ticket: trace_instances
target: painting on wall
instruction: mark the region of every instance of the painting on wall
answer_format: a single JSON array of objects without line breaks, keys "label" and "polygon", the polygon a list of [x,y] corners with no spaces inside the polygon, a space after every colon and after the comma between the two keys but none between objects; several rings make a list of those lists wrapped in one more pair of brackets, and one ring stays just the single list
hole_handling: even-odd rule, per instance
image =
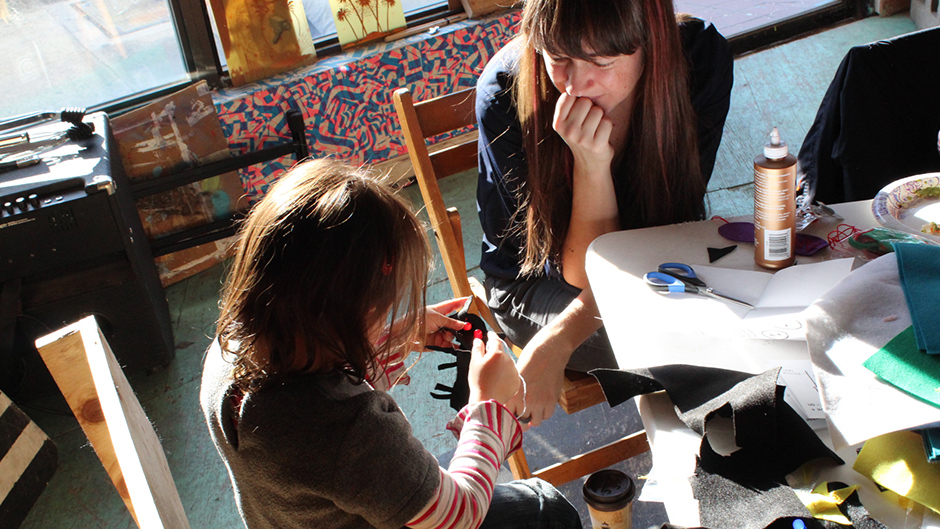
[{"label": "painting on wall", "polygon": [[237,86],[315,62],[317,58],[302,1],[298,0],[208,0],[223,48],[233,85]]},{"label": "painting on wall", "polygon": [[389,34],[395,30],[407,26],[402,5],[400,0],[330,0],[330,5],[336,26],[337,34],[340,45],[344,48],[358,43],[367,42],[381,38]]}]

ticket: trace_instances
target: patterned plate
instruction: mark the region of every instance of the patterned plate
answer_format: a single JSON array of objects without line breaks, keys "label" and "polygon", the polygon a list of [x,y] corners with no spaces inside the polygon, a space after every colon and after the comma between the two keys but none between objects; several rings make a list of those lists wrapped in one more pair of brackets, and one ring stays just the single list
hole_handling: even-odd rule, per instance
[{"label": "patterned plate", "polygon": [[[898,180],[884,187],[875,197],[872,202],[872,213],[881,225],[888,228],[919,235],[936,242],[940,242],[940,235],[930,235],[920,231],[930,222],[940,223],[940,173],[928,173]],[[935,189],[930,196],[924,196],[925,190],[929,188]]]}]

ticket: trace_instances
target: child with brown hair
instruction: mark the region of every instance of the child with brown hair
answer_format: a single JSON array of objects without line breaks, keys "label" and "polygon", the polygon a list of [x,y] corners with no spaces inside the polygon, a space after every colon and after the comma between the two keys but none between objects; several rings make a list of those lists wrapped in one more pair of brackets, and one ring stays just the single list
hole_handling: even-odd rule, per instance
[{"label": "child with brown hair", "polygon": [[316,160],[295,166],[253,207],[240,232],[236,255],[224,287],[216,340],[208,351],[202,380],[201,401],[210,433],[229,471],[240,512],[248,528],[457,527],[581,527],[577,512],[551,485],[536,479],[496,485],[498,469],[508,455],[520,446],[523,428],[504,404],[522,388],[513,360],[491,332],[485,344],[481,333],[474,339],[469,378],[470,400],[447,426],[458,436],[457,449],[447,471],[424,448],[386,389],[402,379],[402,361],[411,350],[447,345],[464,322],[443,316],[461,306],[465,300],[455,300],[424,308],[425,288],[430,257],[425,230],[408,207],[391,189],[372,176],[336,161]]}]

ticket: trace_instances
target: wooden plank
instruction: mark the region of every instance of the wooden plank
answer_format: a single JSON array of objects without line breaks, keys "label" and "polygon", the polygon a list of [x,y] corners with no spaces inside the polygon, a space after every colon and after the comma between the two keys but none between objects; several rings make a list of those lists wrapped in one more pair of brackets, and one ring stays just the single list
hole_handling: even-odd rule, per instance
[{"label": "wooden plank", "polygon": [[158,437],[93,317],[89,316],[74,324],[36,340],[37,349],[123,500],[140,528],[157,529],[190,528]]},{"label": "wooden plank", "polygon": [[534,473],[533,476],[540,478],[556,486],[569,482],[650,450],[645,431],[640,431],[598,448],[571,458],[564,462],[547,467]]},{"label": "wooden plank", "polygon": [[607,401],[600,385],[594,377],[589,374],[566,370],[559,402],[559,404],[568,415]]},{"label": "wooden plank", "polygon": [[439,179],[443,178],[471,169],[477,169],[478,154],[478,145],[476,139],[477,134],[474,134],[470,141],[456,145],[451,146],[445,149],[435,152],[430,155],[432,166]]},{"label": "wooden plank", "polygon": [[513,478],[518,480],[531,478],[532,474],[523,449],[519,449],[512,453],[507,460]]}]

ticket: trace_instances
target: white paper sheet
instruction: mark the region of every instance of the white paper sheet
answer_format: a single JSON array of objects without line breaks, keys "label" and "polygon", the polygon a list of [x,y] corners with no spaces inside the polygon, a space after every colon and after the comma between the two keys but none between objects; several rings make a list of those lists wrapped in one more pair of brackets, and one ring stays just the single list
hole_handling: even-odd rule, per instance
[{"label": "white paper sheet", "polygon": [[787,404],[801,415],[813,429],[826,428],[825,420],[826,416],[822,406],[817,384],[811,360],[807,359],[803,361],[793,361],[781,362],[781,368],[778,378],[778,384],[787,387],[783,397]]},{"label": "white paper sheet", "polygon": [[805,340],[805,316],[801,313],[820,296],[851,272],[854,260],[847,258],[789,267],[775,273],[696,266],[695,273],[717,292],[753,304],[753,309],[693,294],[660,294],[673,301],[671,318],[684,322],[684,326],[704,334],[715,333],[725,337],[730,328],[746,338]]}]

